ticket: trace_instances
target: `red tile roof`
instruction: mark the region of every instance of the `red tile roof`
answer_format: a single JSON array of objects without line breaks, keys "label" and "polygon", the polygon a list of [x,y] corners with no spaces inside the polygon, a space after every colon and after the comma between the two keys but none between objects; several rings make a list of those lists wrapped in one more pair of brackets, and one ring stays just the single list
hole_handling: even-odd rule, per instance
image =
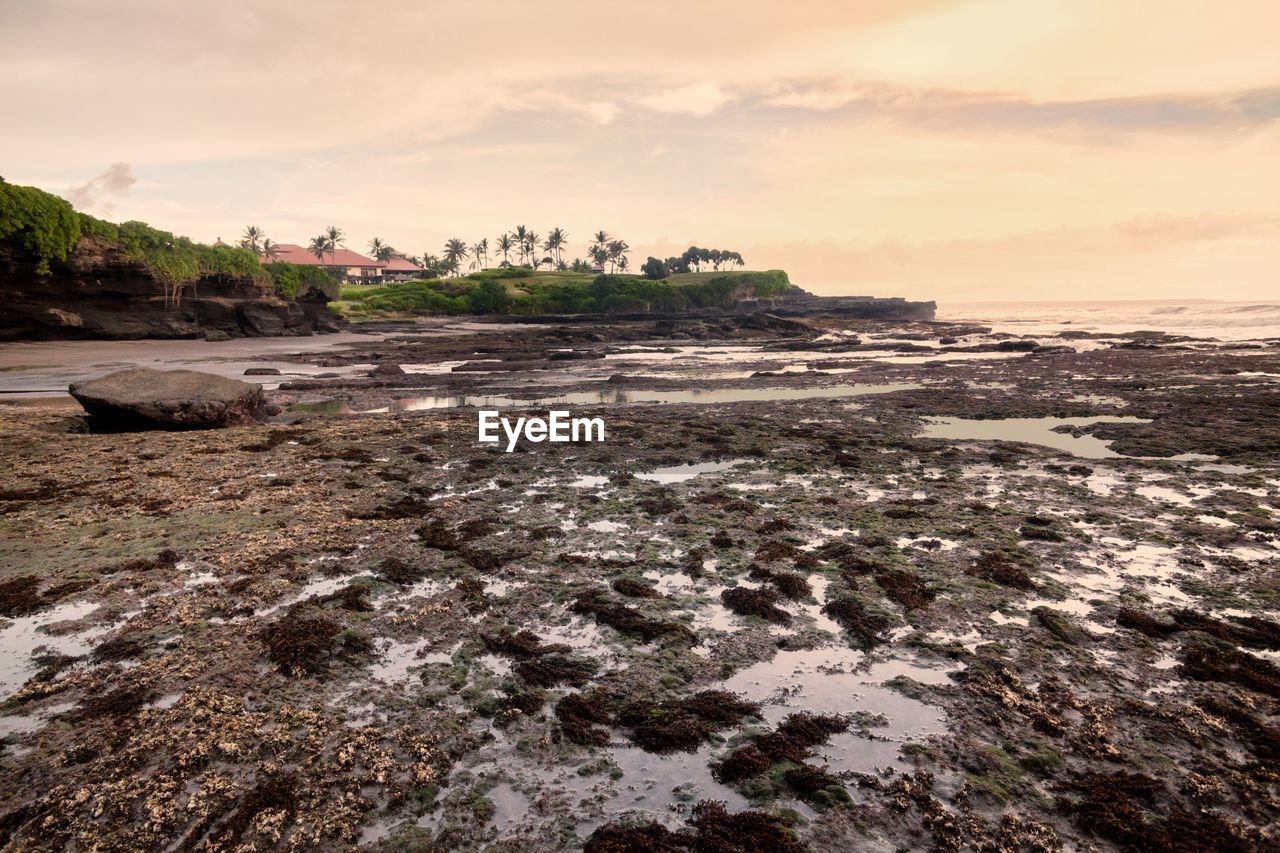
[{"label": "red tile roof", "polygon": [[276,256],[271,260],[264,256],[261,260],[265,263],[275,260],[301,265],[349,267],[369,267],[382,268],[386,266],[386,262],[368,258],[348,249],[339,248],[334,252],[325,252],[322,260],[305,247],[294,244],[278,244],[275,248]]},{"label": "red tile roof", "polygon": [[416,272],[422,269],[420,266],[402,257],[397,257],[393,256],[385,261],[385,272]]}]

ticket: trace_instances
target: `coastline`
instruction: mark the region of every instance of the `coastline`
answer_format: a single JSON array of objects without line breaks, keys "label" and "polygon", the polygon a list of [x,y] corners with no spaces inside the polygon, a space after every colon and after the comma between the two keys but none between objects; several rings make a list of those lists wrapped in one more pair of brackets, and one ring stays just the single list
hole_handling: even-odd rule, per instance
[{"label": "coastline", "polygon": [[[0,516],[5,577],[39,579],[0,630],[47,652],[17,661],[7,681],[0,786],[54,838],[161,844],[188,831],[188,812],[169,806],[142,826],[129,808],[100,821],[90,812],[107,795],[139,804],[172,777],[189,778],[190,754],[214,756],[232,808],[252,800],[268,753],[310,769],[278,779],[297,825],[330,845],[393,849],[427,839],[456,847],[506,841],[546,850],[625,826],[629,814],[680,831],[689,801],[792,815],[786,833],[813,846],[1002,844],[1028,850],[1095,843],[1087,811],[1132,796],[1113,776],[1117,759],[1145,786],[1182,805],[1185,765],[1218,787],[1210,817],[1153,816],[1148,832],[1173,832],[1175,818],[1207,831],[1253,832],[1263,818],[1238,803],[1270,778],[1251,702],[1266,702],[1278,615],[1267,584],[1279,568],[1280,451],[1270,427],[1280,406],[1280,349],[1157,334],[1025,336],[966,323],[857,321],[827,316],[759,322],[749,315],[561,324],[439,323],[342,338],[234,342],[304,376],[263,377],[284,413],[267,425],[188,433],[93,434],[73,408],[0,406],[10,478]],[[477,442],[474,400],[499,399],[513,417],[568,398],[573,415],[604,420],[606,441],[519,446],[513,454]],[[728,778],[724,762],[802,712],[828,716],[831,731],[770,770]],[[674,716],[680,726],[649,728],[641,721]]]}]

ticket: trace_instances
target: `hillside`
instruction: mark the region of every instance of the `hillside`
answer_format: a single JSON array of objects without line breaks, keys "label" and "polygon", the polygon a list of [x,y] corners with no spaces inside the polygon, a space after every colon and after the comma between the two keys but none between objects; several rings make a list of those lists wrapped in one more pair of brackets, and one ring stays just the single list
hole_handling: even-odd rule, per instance
[{"label": "hillside", "polygon": [[521,315],[574,314],[669,313],[700,309],[726,309],[742,303],[758,304],[797,290],[782,270],[687,273],[653,281],[637,275],[560,272],[535,272],[526,267],[511,267],[447,279],[427,279],[385,286],[344,286],[336,309],[353,319],[425,313],[434,314],[492,313]]}]

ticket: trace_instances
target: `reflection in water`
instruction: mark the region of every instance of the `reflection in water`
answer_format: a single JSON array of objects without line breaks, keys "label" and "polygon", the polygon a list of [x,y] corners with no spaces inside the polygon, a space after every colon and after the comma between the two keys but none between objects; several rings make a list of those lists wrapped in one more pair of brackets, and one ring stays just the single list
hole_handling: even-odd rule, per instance
[{"label": "reflection in water", "polygon": [[650,390],[577,392],[528,400],[502,396],[426,396],[397,400],[392,406],[393,410],[412,411],[440,408],[473,407],[495,408],[514,407],[545,407],[559,405],[621,404],[640,403],[698,403],[705,404],[833,398],[839,398],[913,390],[921,387],[918,383],[842,385],[811,388],[739,388],[730,389],[662,391]]},{"label": "reflection in water", "polygon": [[1099,423],[1142,424],[1150,423],[1149,419],[1116,416],[1104,417],[972,419],[950,417],[931,418],[926,420],[923,437],[962,440],[990,440],[1029,443],[1061,450],[1076,456],[1095,459],[1118,458],[1122,455],[1110,449],[1109,443],[1090,435],[1075,436],[1069,433],[1054,432],[1057,427],[1082,427]]},{"label": "reflection in water", "polygon": [[732,459],[714,462],[691,463],[660,468],[633,475],[638,479],[665,484],[683,482],[703,474],[723,472],[748,462],[746,459]]}]

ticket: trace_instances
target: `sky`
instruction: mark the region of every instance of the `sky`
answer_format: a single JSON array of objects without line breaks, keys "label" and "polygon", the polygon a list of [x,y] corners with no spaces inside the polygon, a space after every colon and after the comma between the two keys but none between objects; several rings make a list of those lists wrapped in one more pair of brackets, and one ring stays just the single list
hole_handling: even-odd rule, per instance
[{"label": "sky", "polygon": [[332,223],[361,251],[374,235],[409,254],[437,253],[450,236],[474,243],[524,224],[542,235],[557,225],[569,234],[568,256],[584,256],[590,235],[602,228],[632,245],[634,263],[698,246],[739,251],[750,268],[786,268],[794,282],[817,293],[894,295],[943,301],[1172,298],[1277,299],[1280,281],[1280,5],[1271,0],[840,0],[643,2],[373,0],[359,4],[319,0],[185,3],[144,0],[0,0],[0,176],[61,194],[82,210],[116,221],[136,219],[204,241],[234,241],[249,223],[279,242],[304,244]]}]

